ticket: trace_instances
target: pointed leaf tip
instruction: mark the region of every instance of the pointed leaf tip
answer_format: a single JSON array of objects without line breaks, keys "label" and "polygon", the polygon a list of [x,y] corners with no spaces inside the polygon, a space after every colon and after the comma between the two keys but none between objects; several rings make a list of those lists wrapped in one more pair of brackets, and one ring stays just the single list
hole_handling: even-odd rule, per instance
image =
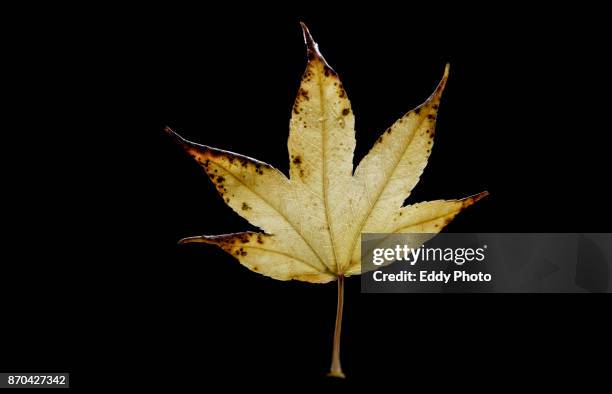
[{"label": "pointed leaf tip", "polygon": [[300,23],[303,32],[304,40],[307,47],[307,56],[309,61],[317,59],[319,60],[326,66],[331,70],[333,70],[326,61],[320,51],[318,45],[313,38],[308,28],[305,23],[301,22]]},{"label": "pointed leaf tip", "polygon": [[475,202],[480,200],[485,197],[489,196],[491,194],[487,191],[483,191],[483,192],[476,194],[473,198]]},{"label": "pointed leaf tip", "polygon": [[174,132],[169,126],[165,126],[163,130],[166,134],[170,135],[174,134]]},{"label": "pointed leaf tip", "polygon": [[309,58],[309,59],[315,56],[321,57],[318,49],[318,45],[314,40],[311,34],[310,33],[308,28],[305,23],[301,22],[300,23],[303,32],[304,40],[307,47],[307,54]]},{"label": "pointed leaf tip", "polygon": [[472,205],[482,199],[486,197],[490,194],[488,191],[483,191],[483,192],[470,196],[464,199],[465,203],[465,207]]},{"label": "pointed leaf tip", "polygon": [[174,142],[183,148],[188,151],[192,148],[194,144],[181,136],[172,129],[169,127],[165,127],[164,132],[174,140]]},{"label": "pointed leaf tip", "polygon": [[449,76],[450,64],[446,63],[444,70],[443,75],[439,83],[434,92],[433,96],[441,95],[441,94],[445,87]]},{"label": "pointed leaf tip", "polygon": [[177,142],[180,144],[183,144],[187,142],[187,140],[186,140],[172,129],[170,127],[166,126],[164,129],[164,131],[167,135],[171,137]]},{"label": "pointed leaf tip", "polygon": [[203,236],[191,236],[193,237],[189,237],[183,238],[178,241],[178,245],[182,245],[190,243],[206,243],[206,242]]}]

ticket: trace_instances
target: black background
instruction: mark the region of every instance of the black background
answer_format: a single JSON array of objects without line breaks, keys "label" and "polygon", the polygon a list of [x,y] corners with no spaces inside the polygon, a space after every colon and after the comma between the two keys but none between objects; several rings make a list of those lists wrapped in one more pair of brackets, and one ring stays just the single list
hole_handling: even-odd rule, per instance
[{"label": "black background", "polygon": [[18,22],[8,30],[10,81],[17,88],[11,98],[17,120],[4,145],[10,217],[2,277],[3,345],[0,355],[3,370],[28,372],[70,371],[75,389],[121,384],[133,387],[197,387],[215,382],[271,385],[287,379],[290,388],[314,382],[339,387],[384,381],[409,387],[428,385],[484,386],[488,377],[501,386],[532,387],[530,377],[545,385],[571,381],[587,386],[602,377],[597,357],[610,357],[609,297],[577,295],[361,295],[358,278],[347,279],[342,361],[348,379],[341,383],[324,377],[330,363],[336,288],[332,285],[280,282],[252,273],[215,247],[175,245],[184,236],[235,232],[254,228],[226,207],[200,168],[161,132],[170,125],[187,139],[258,158],[286,172],[288,167],[286,143],[290,111],[306,61],[299,21],[306,21],[328,62],[340,73],[357,119],[357,163],[386,126],[430,96],[448,61],[452,68],[438,118],[435,146],[426,171],[408,201],[462,197],[488,189],[490,196],[459,216],[446,231],[467,232],[608,232],[607,188],[610,163],[606,133],[608,71],[605,29],[597,10],[468,7],[436,9],[391,6],[384,10],[319,7],[309,4],[296,11],[228,5],[221,10],[135,7],[31,9],[8,15]]}]

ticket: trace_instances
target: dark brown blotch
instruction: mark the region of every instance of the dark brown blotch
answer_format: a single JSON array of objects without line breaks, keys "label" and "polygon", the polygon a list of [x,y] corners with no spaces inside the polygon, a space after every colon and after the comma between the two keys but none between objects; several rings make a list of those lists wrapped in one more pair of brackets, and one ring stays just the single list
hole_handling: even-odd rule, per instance
[{"label": "dark brown blotch", "polygon": [[335,71],[330,67],[326,64],[324,64],[324,75],[327,77],[336,77],[337,75]]},{"label": "dark brown blotch", "polygon": [[344,108],[342,111],[342,115],[345,116],[346,116],[350,113],[350,109],[348,108]]},{"label": "dark brown blotch", "polygon": [[294,162],[292,163],[298,165],[302,163],[302,160],[300,155],[298,155],[294,157],[292,162]]},{"label": "dark brown blotch", "polygon": [[245,211],[253,209],[250,207],[252,206],[250,206],[245,202],[243,202],[241,208],[241,209]]}]

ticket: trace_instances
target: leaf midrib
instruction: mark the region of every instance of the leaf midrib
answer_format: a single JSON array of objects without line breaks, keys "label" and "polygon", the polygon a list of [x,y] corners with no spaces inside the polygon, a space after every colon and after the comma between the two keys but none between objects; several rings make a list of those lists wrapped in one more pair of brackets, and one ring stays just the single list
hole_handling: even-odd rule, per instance
[{"label": "leaf midrib", "polygon": [[340,268],[338,264],[337,252],[333,233],[331,216],[329,212],[328,193],[327,194],[328,185],[326,160],[327,140],[327,136],[328,132],[327,127],[327,112],[324,103],[324,97],[323,84],[321,72],[317,73],[317,77],[319,94],[319,100],[322,122],[321,121],[322,137],[322,147],[321,151],[322,159],[322,185],[323,201],[325,212],[326,221],[328,226],[327,230],[329,235],[334,259],[333,264],[336,268],[336,272],[339,272]]}]

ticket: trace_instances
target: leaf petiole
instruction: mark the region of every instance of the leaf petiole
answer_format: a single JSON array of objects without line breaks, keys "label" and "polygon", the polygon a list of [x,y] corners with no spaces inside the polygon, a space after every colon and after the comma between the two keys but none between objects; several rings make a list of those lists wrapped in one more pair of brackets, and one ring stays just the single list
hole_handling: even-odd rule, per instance
[{"label": "leaf petiole", "polygon": [[333,342],[332,364],[328,376],[332,377],[345,378],[345,376],[342,370],[340,360],[340,349],[341,333],[344,296],[344,275],[339,275],[337,280],[338,284],[338,292],[337,309]]}]

